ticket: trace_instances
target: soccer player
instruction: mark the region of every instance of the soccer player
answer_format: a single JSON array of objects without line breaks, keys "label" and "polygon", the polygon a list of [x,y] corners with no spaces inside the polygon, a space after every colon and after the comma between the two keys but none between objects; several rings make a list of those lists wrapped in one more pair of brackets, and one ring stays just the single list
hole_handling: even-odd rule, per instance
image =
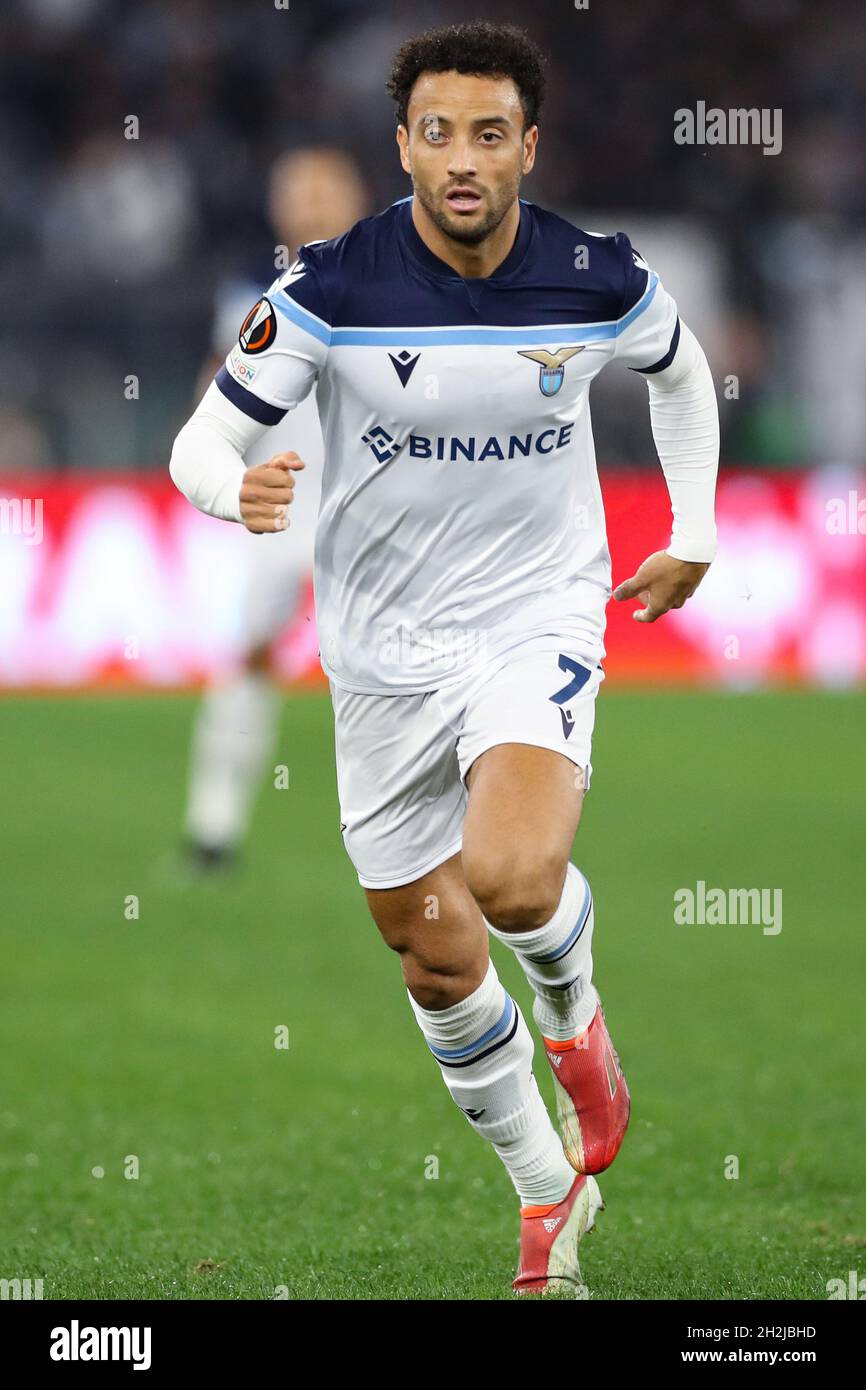
[{"label": "soccer player", "polygon": [[[319,500],[323,444],[315,397],[312,391],[293,414],[248,451],[247,466],[265,462],[273,453],[292,445],[309,465],[292,514],[291,532],[246,537],[241,576],[241,646],[237,670],[229,680],[214,684],[204,694],[193,726],[184,821],[184,860],[196,871],[212,872],[230,865],[247,831],[254,795],[278,736],[279,694],[272,677],[272,648],[292,617],[312,567],[314,536]],[[274,163],[268,181],[267,212],[280,249],[297,247],[315,237],[334,237],[355,223],[368,209],[368,195],[361,175],[352,157],[338,147],[301,146],[281,155]],[[275,278],[274,254],[222,283],[217,290],[213,332],[214,354],[207,365],[205,384],[210,381],[238,336],[238,327],[250,306]]]},{"label": "soccer player", "polygon": [[[718,420],[713,384],[704,355],[667,292],[624,235],[593,234],[519,197],[520,180],[534,167],[544,58],[522,29],[480,22],[422,33],[399,49],[391,74],[400,158],[414,193],[332,241],[308,245],[264,297],[174,448],[170,471],[180,489],[199,507],[260,533],[282,528],[305,476],[295,450],[244,471],[244,453],[317,385],[326,452],[315,550],[315,587],[322,660],[334,706],[338,791],[346,846],[381,934],[399,956],[411,1006],[452,1098],[504,1163],[521,1202],[521,1250],[516,1291],[584,1296],[577,1247],[602,1202],[595,1177],[619,1151],[628,1121],[629,1095],[592,980],[593,904],[589,883],[569,858],[590,776],[595,697],[599,689],[610,566],[588,408],[591,380],[614,359],[646,375],[654,437],[673,506],[672,543],[646,560],[614,597],[641,600],[635,618],[650,623],[691,596],[714,556]],[[554,1129],[533,1076],[533,1042],[520,1010],[501,985],[488,953],[488,931],[515,953],[534,992],[533,1012],[554,1077],[560,1133]]]}]

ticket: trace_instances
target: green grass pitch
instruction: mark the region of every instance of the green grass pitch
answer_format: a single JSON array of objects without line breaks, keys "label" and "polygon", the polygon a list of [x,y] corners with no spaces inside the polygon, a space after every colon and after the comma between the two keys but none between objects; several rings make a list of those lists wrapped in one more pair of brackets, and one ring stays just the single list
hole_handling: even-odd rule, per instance
[{"label": "green grass pitch", "polygon": [[[319,1298],[508,1299],[517,1253],[516,1201],[504,1171],[450,1101],[409,1011],[396,960],[379,941],[339,837],[328,696],[299,694],[285,701],[279,759],[290,768],[290,789],[263,788],[243,867],[220,882],[182,885],[167,871],[181,808],[192,701],[188,696],[5,698],[0,705],[4,807],[0,1125],[1,1278],[43,1278],[45,1298],[207,1299]],[[596,892],[595,976],[633,1093],[632,1127],[616,1164],[600,1181],[607,1205],[581,1259],[592,1298],[826,1298],[826,1280],[866,1272],[862,1007],[864,737],[862,695],[837,693],[638,693],[604,690],[598,707],[593,784],[574,852]],[[783,930],[773,937],[756,925],[676,925],[672,895],[702,878],[708,886],[783,889]],[[528,1013],[530,994],[511,957],[497,949],[499,973]],[[549,1099],[552,1085],[539,1048],[536,1072]],[[124,916],[129,895],[139,898],[138,920]],[[273,1046],[278,1027],[288,1028],[288,1049]],[[724,1176],[734,1155],[740,1177]]]}]

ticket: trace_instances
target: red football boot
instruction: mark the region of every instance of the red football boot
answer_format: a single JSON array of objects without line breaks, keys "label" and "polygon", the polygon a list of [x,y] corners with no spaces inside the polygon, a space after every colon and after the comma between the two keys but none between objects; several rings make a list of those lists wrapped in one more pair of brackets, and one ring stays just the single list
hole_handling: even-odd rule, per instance
[{"label": "red football boot", "polygon": [[603,1171],[612,1163],[622,1144],[629,1121],[630,1094],[599,1003],[589,1028],[568,1043],[543,1038],[545,1048],[554,1076],[558,1119],[566,1157],[577,1172],[591,1174]]},{"label": "red football boot", "polygon": [[518,1295],[538,1295],[585,1299],[589,1297],[581,1276],[578,1258],[580,1238],[593,1228],[596,1213],[604,1206],[597,1183],[593,1177],[581,1174],[577,1176],[567,1195],[558,1205],[521,1207],[521,1238],[519,1267],[512,1286]]}]

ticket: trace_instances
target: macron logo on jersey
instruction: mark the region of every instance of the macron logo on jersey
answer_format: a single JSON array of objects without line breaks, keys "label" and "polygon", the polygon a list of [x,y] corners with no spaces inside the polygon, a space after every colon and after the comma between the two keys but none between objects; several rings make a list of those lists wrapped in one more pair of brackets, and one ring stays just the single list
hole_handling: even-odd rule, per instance
[{"label": "macron logo on jersey", "polygon": [[420,352],[413,357],[405,348],[396,357],[389,353],[389,358],[395,369],[402,385],[404,390],[420,357]]}]

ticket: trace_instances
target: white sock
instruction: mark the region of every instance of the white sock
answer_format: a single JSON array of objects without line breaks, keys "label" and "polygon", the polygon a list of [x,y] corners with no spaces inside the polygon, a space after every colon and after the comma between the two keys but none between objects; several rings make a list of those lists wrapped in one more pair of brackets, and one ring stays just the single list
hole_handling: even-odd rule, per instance
[{"label": "white sock", "polygon": [[409,996],[417,1021],[438,1063],[450,1094],[478,1132],[490,1142],[506,1168],[523,1205],[552,1204],[562,1201],[575,1180],[532,1074],[533,1042],[517,1006],[501,985],[492,962],[482,983],[469,997],[444,1011],[426,1011]]},{"label": "white sock", "polygon": [[275,745],[279,709],[279,695],[267,673],[245,671],[228,684],[206,691],[197,714],[193,732],[185,825],[192,840],[209,848],[233,848],[247,831],[254,794]]},{"label": "white sock", "polygon": [[560,902],[552,918],[539,928],[526,932],[504,932],[487,924],[491,934],[510,948],[517,957],[535,993],[533,1016],[543,1036],[555,1041],[568,1041],[584,1031],[592,1021],[598,1002],[598,996],[592,984],[592,962],[591,947],[594,924],[593,900],[588,882],[574,864],[569,863]]}]

